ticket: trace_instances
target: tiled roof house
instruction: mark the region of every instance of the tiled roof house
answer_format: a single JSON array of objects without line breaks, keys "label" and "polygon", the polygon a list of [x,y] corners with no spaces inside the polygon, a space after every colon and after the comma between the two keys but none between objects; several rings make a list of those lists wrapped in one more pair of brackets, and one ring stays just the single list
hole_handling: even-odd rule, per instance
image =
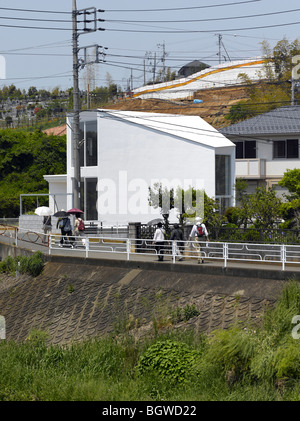
[{"label": "tiled roof house", "polygon": [[236,144],[236,178],[243,178],[247,180],[250,192],[255,190],[256,187],[263,186],[267,187],[274,186],[277,191],[282,194],[286,191],[279,187],[278,183],[287,169],[300,168],[300,155],[299,151],[300,129],[300,106],[285,106],[232,125],[222,129],[219,131]]}]

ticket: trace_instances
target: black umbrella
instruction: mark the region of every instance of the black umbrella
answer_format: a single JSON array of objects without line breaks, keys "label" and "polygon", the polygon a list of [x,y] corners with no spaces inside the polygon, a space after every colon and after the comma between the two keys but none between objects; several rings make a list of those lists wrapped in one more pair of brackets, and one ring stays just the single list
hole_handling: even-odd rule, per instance
[{"label": "black umbrella", "polygon": [[149,226],[156,225],[160,222],[163,222],[163,219],[159,218],[155,218],[157,219],[154,219],[148,222],[147,225]]},{"label": "black umbrella", "polygon": [[62,217],[69,216],[69,215],[66,211],[62,210],[58,211],[52,216],[58,217]]}]

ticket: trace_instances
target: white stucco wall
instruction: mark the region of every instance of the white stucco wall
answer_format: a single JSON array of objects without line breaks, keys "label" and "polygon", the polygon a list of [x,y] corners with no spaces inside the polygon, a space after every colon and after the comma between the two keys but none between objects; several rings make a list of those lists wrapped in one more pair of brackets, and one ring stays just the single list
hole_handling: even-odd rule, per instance
[{"label": "white stucco wall", "polygon": [[58,210],[67,208],[67,175],[45,175],[44,178],[49,184],[49,194],[50,192],[49,201],[49,207],[55,212]]},{"label": "white stucco wall", "polygon": [[261,73],[264,67],[264,61],[260,56],[252,59],[227,62],[205,69],[186,78],[182,78],[172,81],[158,84],[142,86],[133,90],[133,96],[145,99],[148,98],[172,99],[187,98],[192,97],[196,91],[204,89],[219,88],[224,86],[241,84],[244,81],[238,76],[242,73],[245,73],[252,81],[261,80]]},{"label": "white stucco wall", "polygon": [[[154,185],[154,181],[161,181],[163,186],[169,184],[169,187],[186,186],[197,186],[204,188],[208,195],[213,195],[215,187],[214,166],[214,148],[202,147],[197,144],[165,134],[158,133],[153,130],[140,127],[130,123],[117,121],[110,119],[100,118],[98,162],[99,171],[98,176],[100,180],[98,201],[99,209],[99,218],[117,220],[120,224],[128,220],[128,214],[132,221],[139,220],[143,223],[153,219],[153,215],[157,214],[152,207],[148,208],[148,188]],[[111,203],[116,209],[116,213],[107,215],[108,207],[104,201],[106,188],[110,184],[115,190],[115,203]]]},{"label": "white stucco wall", "polygon": [[[182,186],[185,191],[191,186],[197,189],[204,189],[208,196],[215,197],[215,153],[231,155],[232,164],[231,173],[233,187],[235,170],[234,162],[235,152],[235,146],[214,148],[214,146],[202,145],[196,142],[150,128],[99,113],[97,118],[98,126],[98,167],[81,167],[81,178],[98,178],[98,221],[105,225],[122,225],[131,222],[139,222],[146,223],[150,220],[161,216],[158,209],[149,206],[148,202],[149,192],[149,187],[158,181],[168,188]],[[67,191],[72,193],[72,182],[73,173],[72,160],[71,131],[69,127],[67,146]],[[81,119],[96,119],[96,112],[81,113]],[[217,138],[212,142],[218,142],[222,145],[231,143]],[[177,221],[173,211],[170,218],[171,221]],[[68,197],[68,208],[72,207],[71,197]],[[183,127],[181,136],[185,137],[185,128]],[[213,135],[209,130],[207,135]]]},{"label": "white stucco wall", "polygon": [[[280,180],[288,169],[300,168],[300,159],[273,158],[273,149],[274,141],[277,141],[289,139],[296,139],[300,137],[296,135],[274,136],[267,137],[263,136],[258,137],[253,136],[253,140],[257,141],[256,147],[257,149],[257,159],[244,159],[236,160],[236,173],[238,177],[243,177],[251,179],[251,177],[264,179],[267,182],[274,179]],[[262,164],[261,170],[256,170],[254,167]],[[250,163],[253,167],[253,174],[250,170]],[[258,178],[254,176],[258,174]],[[300,155],[300,149],[299,151],[299,157]]]}]

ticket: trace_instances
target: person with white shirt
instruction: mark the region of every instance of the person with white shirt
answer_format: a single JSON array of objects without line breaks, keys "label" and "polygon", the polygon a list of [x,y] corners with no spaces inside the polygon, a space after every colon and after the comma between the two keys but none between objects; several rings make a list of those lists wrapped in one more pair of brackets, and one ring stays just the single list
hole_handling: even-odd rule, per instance
[{"label": "person with white shirt", "polygon": [[157,225],[157,229],[155,231],[153,239],[153,244],[155,244],[155,248],[158,256],[158,261],[163,261],[163,251],[165,236],[165,232],[163,228],[162,229],[162,224],[160,221]]},{"label": "person with white shirt", "polygon": [[196,222],[193,227],[189,236],[189,240],[196,241],[198,242],[193,244],[196,249],[197,249],[198,259],[198,263],[204,263],[204,260],[202,256],[202,253],[201,248],[204,246],[201,243],[209,241],[208,233],[207,229],[205,225],[202,221],[202,218],[198,217],[197,216],[196,221]]}]

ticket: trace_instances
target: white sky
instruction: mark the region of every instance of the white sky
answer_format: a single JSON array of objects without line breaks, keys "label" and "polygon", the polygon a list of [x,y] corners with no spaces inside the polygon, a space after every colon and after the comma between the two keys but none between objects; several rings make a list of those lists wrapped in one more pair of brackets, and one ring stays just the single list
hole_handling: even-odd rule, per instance
[{"label": "white sky", "polygon": [[[104,9],[105,13],[98,13],[97,17],[107,21],[98,23],[98,27],[106,30],[84,34],[79,37],[79,48],[97,44],[107,48],[106,63],[97,64],[97,86],[107,85],[107,72],[113,81],[125,89],[132,73],[133,87],[140,87],[144,81],[144,59],[146,66],[146,70],[150,70],[156,52],[157,70],[162,66],[163,44],[167,54],[165,58],[165,65],[176,71],[185,64],[196,59],[203,61],[211,65],[218,64],[218,34],[222,34],[222,40],[226,50],[222,49],[222,55],[232,60],[252,58],[261,54],[260,41],[267,40],[272,47],[285,36],[290,42],[300,37],[300,0],[289,0],[285,2],[278,0],[188,0],[153,0],[148,2],[137,0],[89,0],[77,0],[77,10],[92,7]],[[61,89],[72,88],[72,0],[0,0],[0,55],[6,59],[6,79],[0,80],[0,86],[13,84],[22,89],[27,89],[31,86],[35,86],[39,89],[51,90],[57,86]],[[150,80],[151,72],[146,74],[146,80]],[[82,80],[83,71],[79,71]],[[38,27],[47,29],[32,29]]]}]

